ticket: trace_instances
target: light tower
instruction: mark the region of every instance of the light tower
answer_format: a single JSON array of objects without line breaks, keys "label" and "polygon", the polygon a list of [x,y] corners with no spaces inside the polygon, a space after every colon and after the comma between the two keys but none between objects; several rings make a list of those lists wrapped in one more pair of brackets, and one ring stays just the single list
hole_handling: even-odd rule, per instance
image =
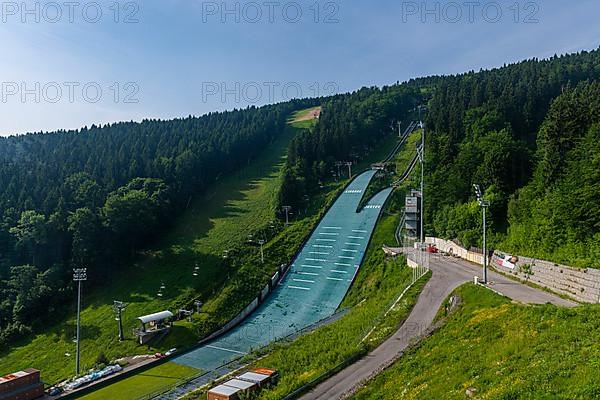
[{"label": "light tower", "polygon": [[80,316],[81,310],[81,290],[82,282],[87,280],[87,268],[78,268],[73,270],[73,281],[78,282],[78,289],[77,312],[76,342],[76,376],[79,377],[80,363],[80,334],[81,320]]},{"label": "light tower", "polygon": [[486,218],[487,209],[490,205],[489,201],[484,200],[483,193],[479,184],[475,184],[473,185],[479,204],[483,210],[483,255],[484,277],[484,284],[488,285],[487,260],[487,252],[486,233],[487,229],[486,224],[487,223]]},{"label": "light tower", "polygon": [[285,212],[286,216],[286,225],[290,224],[289,223],[289,214],[292,209],[292,207],[290,206],[283,206],[282,209]]},{"label": "light tower", "polygon": [[118,321],[119,333],[119,341],[121,342],[125,340],[124,337],[123,327],[122,320],[122,311],[125,310],[128,305],[129,304],[119,301],[115,300],[114,303],[115,320]]},{"label": "light tower", "polygon": [[421,193],[421,202],[420,233],[420,240],[423,245],[425,243],[424,220],[424,177],[425,155],[425,124],[422,122],[420,122],[420,127],[422,130],[422,141],[420,146],[417,151],[418,155],[421,165],[421,183],[420,187]]},{"label": "light tower", "polygon": [[261,258],[262,263],[264,264],[264,252],[263,247],[265,243],[265,241],[266,240],[262,239],[258,241],[258,242],[260,246],[260,250]]},{"label": "light tower", "polygon": [[344,164],[348,167],[349,173],[349,179],[352,179],[352,169],[353,163],[351,162],[345,162]]},{"label": "light tower", "polygon": [[337,177],[336,181],[341,178],[341,166],[345,165],[344,164],[343,162],[339,161],[335,163],[335,165],[337,168]]}]

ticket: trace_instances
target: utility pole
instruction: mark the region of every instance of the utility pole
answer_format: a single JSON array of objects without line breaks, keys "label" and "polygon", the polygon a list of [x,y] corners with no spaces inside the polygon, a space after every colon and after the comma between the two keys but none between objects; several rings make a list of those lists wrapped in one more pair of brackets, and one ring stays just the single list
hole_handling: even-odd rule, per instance
[{"label": "utility pole", "polygon": [[122,322],[122,311],[125,310],[128,305],[129,304],[119,301],[114,300],[114,304],[115,318],[118,322],[119,332],[119,341],[121,342],[125,340],[124,337],[123,327]]},{"label": "utility pole", "polygon": [[483,255],[484,277],[484,284],[488,284],[487,249],[486,235],[487,231],[487,223],[486,219],[487,209],[490,205],[490,202],[484,200],[482,191],[480,185],[476,184],[473,185],[479,204],[483,210]]},{"label": "utility pole", "polygon": [[286,225],[289,225],[289,212],[291,211],[292,207],[290,206],[283,206],[282,208],[283,210],[286,214]]},{"label": "utility pole", "polygon": [[79,268],[73,270],[73,281],[78,282],[78,289],[77,312],[76,342],[76,377],[80,376],[79,375],[80,367],[80,329],[81,321],[80,317],[81,309],[81,288],[82,282],[87,280],[87,268]]},{"label": "utility pole", "polygon": [[261,260],[264,265],[265,260],[264,259],[264,252],[263,247],[265,243],[265,240],[260,239],[258,243],[259,243],[260,247]]}]

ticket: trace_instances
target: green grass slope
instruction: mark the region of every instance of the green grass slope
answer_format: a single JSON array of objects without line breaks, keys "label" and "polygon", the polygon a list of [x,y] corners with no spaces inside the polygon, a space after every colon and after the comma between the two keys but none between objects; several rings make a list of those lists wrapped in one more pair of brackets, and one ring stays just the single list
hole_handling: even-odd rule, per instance
[{"label": "green grass slope", "polygon": [[353,400],[374,399],[388,400],[395,399],[464,399],[466,388],[473,387],[477,389],[476,399],[578,399],[587,400],[600,398],[600,348],[596,345],[600,340],[600,306],[586,306],[573,309],[562,309],[551,305],[537,306],[528,306],[516,304],[485,289],[468,284],[455,291],[462,299],[462,304],[439,331],[408,353],[389,369],[369,383],[367,387],[354,396]]},{"label": "green grass slope", "polygon": [[[275,217],[275,201],[280,182],[280,174],[289,141],[298,132],[296,126],[286,130],[264,151],[263,155],[238,174],[224,178],[209,189],[203,197],[194,200],[172,230],[152,249],[141,254],[136,263],[89,296],[84,287],[82,317],[82,371],[92,367],[101,352],[109,359],[188,345],[227,321],[245,306],[245,299],[238,296],[239,292],[247,292],[248,301],[257,294],[254,290],[265,283],[280,263],[308,231],[310,224],[294,224],[283,231],[280,226],[273,240],[266,247],[268,262],[264,265],[258,262],[258,248],[246,245],[248,234],[264,229]],[[13,348],[0,350],[0,374],[28,367],[40,368],[45,382],[56,382],[74,374],[75,334],[75,314],[70,320],[58,322],[44,333],[24,340]],[[166,340],[154,347],[138,346],[133,338],[132,330],[136,325],[135,317],[166,309],[174,310],[190,304],[196,297],[205,302],[204,311],[193,323],[178,323]],[[113,300],[125,301],[130,305],[124,312],[124,323],[127,340],[119,344],[117,338],[117,329],[112,306]],[[237,249],[239,254],[232,256],[230,260],[223,260],[224,250]],[[156,295],[163,282],[166,288],[162,298]],[[199,276],[193,276],[195,264],[199,267]],[[319,205],[325,201],[323,197],[314,201]],[[247,287],[241,286],[240,281],[249,282]],[[269,252],[275,254],[270,259]]]}]

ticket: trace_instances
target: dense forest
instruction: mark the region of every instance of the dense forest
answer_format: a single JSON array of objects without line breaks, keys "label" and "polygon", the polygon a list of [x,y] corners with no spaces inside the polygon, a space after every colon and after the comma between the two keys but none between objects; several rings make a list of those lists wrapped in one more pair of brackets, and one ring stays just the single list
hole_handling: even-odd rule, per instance
[{"label": "dense forest", "polygon": [[[569,113],[557,109],[580,83],[594,81],[600,77],[600,52],[594,51],[543,60],[531,60],[493,70],[448,77],[441,82],[430,105],[427,122],[431,132],[428,143],[427,223],[432,233],[449,238],[457,238],[466,246],[481,245],[481,212],[473,198],[472,183],[479,183],[485,188],[487,197],[491,202],[491,223],[492,244],[505,248],[506,233],[511,232],[509,221],[516,224],[515,215],[508,219],[509,203],[515,200],[516,193],[533,179],[535,170],[540,175],[546,175],[542,190],[535,194],[541,196],[545,190],[550,190],[570,157],[566,150],[584,136],[594,118],[591,110],[582,104],[598,97],[598,91],[591,88],[585,92],[589,98]],[[539,252],[541,242],[529,241],[527,246],[522,246],[515,250],[543,255],[565,262],[574,262],[573,256],[555,258],[548,252]],[[549,141],[547,133],[550,126],[554,126],[554,137]],[[583,222],[574,218],[573,223],[578,224]],[[548,152],[552,152],[552,160],[548,159]],[[561,240],[551,239],[561,245]],[[561,231],[567,227],[555,227]]]},{"label": "dense forest", "polygon": [[334,97],[324,104],[321,120],[313,132],[305,132],[292,143],[280,202],[290,203],[306,194],[322,179],[330,179],[335,161],[360,159],[366,148],[384,137],[394,122],[405,119],[408,111],[420,102],[427,105],[426,204],[426,226],[428,234],[459,240],[466,246],[481,246],[481,210],[474,198],[472,183],[482,184],[491,203],[490,234],[492,245],[536,256],[542,256],[575,265],[598,265],[591,253],[598,250],[600,218],[597,205],[599,178],[597,171],[598,135],[593,123],[598,123],[598,85],[589,85],[600,77],[600,50],[540,60],[534,59],[491,70],[415,80],[381,89],[365,88],[351,94]]},{"label": "dense forest", "polygon": [[44,316],[60,310],[65,296],[72,294],[71,269],[80,266],[92,267],[95,273],[89,278],[98,282],[115,272],[140,249],[169,227],[169,222],[188,205],[192,198],[221,176],[245,166],[283,130],[291,112],[316,104],[316,100],[296,100],[287,103],[167,121],[149,120],[138,123],[121,123],[72,131],[21,135],[0,139],[0,343],[36,330],[45,324]]},{"label": "dense forest", "polygon": [[512,198],[508,210],[509,227],[508,236],[503,245],[517,253],[554,259],[583,267],[600,267],[600,84],[596,82],[581,84],[565,92],[555,100],[538,134],[537,164],[532,181]]}]

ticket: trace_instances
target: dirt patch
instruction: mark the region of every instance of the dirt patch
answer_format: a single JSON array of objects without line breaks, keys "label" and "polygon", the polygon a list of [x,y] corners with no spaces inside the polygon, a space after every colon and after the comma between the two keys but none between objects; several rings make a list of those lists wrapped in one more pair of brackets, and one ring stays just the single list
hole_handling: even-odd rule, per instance
[{"label": "dirt patch", "polygon": [[319,118],[322,110],[322,107],[317,107],[305,111],[305,112],[297,116],[294,120],[294,122],[300,122],[305,121],[314,120]]}]

